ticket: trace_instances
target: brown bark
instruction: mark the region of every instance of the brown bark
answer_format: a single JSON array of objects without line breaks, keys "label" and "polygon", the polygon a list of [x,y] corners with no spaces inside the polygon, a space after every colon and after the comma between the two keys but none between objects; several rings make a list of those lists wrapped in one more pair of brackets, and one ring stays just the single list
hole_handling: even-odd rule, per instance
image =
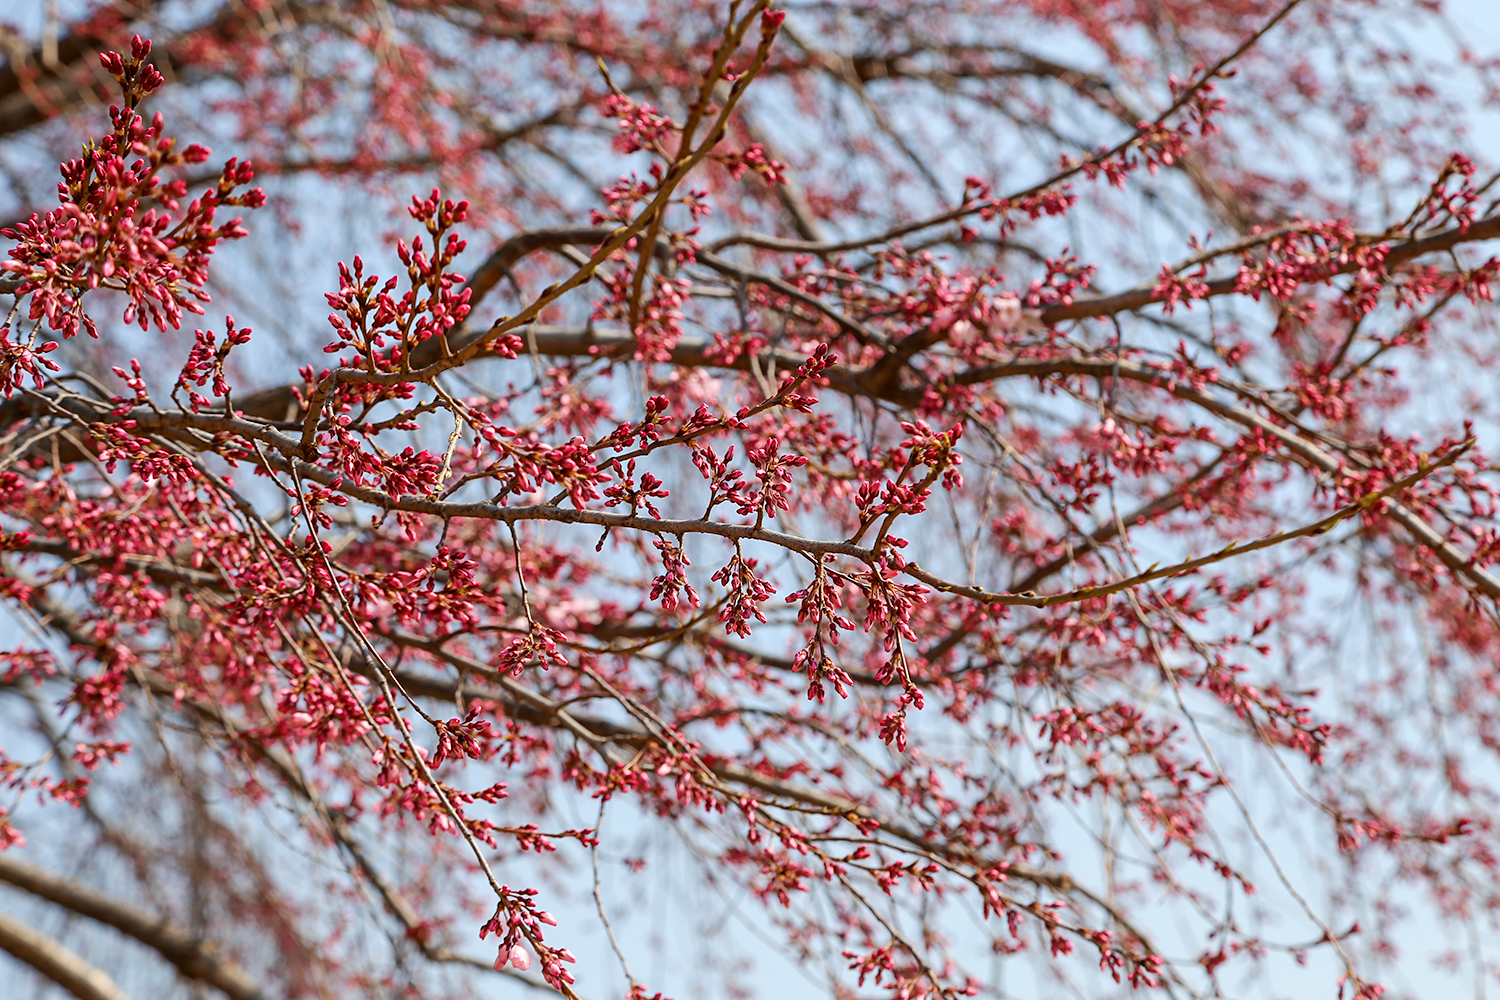
[{"label": "brown bark", "polygon": [[94,966],[53,938],[5,914],[0,912],[0,949],[29,966],[80,1000],[131,1000],[103,970]]}]

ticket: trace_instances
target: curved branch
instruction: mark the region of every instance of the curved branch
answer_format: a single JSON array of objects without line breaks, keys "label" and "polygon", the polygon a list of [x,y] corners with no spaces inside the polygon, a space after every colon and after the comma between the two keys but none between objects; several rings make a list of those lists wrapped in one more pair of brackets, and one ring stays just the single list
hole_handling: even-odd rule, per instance
[{"label": "curved branch", "polygon": [[164,918],[157,918],[92,889],[17,860],[8,853],[0,853],[0,880],[71,911],[113,928],[160,953],[186,980],[207,982],[234,1000],[266,1000],[266,995],[236,963],[220,955],[217,946],[198,939]]},{"label": "curved branch", "polygon": [[[791,551],[815,555],[841,555],[872,565],[880,558],[877,549],[848,541],[812,538],[751,524],[724,522],[709,518],[673,519],[543,504],[508,506],[493,502],[444,500],[414,495],[393,496],[380,490],[348,484],[332,470],[298,458],[302,446],[290,435],[261,423],[221,414],[164,411],[151,407],[106,411],[103,404],[77,396],[55,399],[28,394],[32,399],[85,424],[96,420],[130,421],[137,430],[237,434],[266,444],[281,454],[266,457],[270,464],[384,509],[455,518],[470,518],[508,522],[539,520],[638,530],[665,535],[708,534],[730,539],[763,541]],[[953,379],[960,384],[1017,376],[1087,375],[1099,378],[1122,377],[1157,386],[1222,418],[1278,439],[1301,465],[1325,474],[1339,473],[1345,463],[1319,445],[1253,411],[1219,399],[1167,370],[1121,359],[1072,357],[1055,359],[1025,359],[969,370]],[[1389,500],[1387,513],[1420,544],[1430,549],[1451,572],[1467,579],[1491,599],[1500,601],[1500,581],[1449,543],[1417,513],[1395,500]],[[997,594],[947,583],[909,563],[908,574],[940,589],[989,603],[1041,607],[1086,599],[1122,589],[1123,584],[1056,594]],[[1202,564],[1229,557],[1234,552],[1226,550],[1203,557]],[[1176,566],[1150,578],[1183,570]],[[1353,515],[1346,509],[1338,519]]]},{"label": "curved branch", "polygon": [[131,1000],[107,973],[89,963],[55,939],[5,914],[0,912],[0,949],[29,966],[80,1000]]}]

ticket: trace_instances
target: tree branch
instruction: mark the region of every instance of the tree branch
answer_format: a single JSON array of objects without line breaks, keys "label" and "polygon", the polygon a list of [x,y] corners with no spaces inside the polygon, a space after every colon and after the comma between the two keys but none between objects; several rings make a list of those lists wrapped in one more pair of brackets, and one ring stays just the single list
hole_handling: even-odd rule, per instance
[{"label": "tree branch", "polygon": [[266,1000],[266,995],[240,966],[219,954],[217,946],[198,939],[169,921],[135,909],[120,901],[57,875],[23,863],[8,853],[0,853],[0,880],[71,911],[113,928],[158,952],[186,979],[208,983],[234,1000]]},{"label": "tree branch", "polygon": [[5,914],[0,912],[0,948],[70,993],[79,1000],[131,1000],[107,973],[89,963],[55,939]]},{"label": "tree branch", "polygon": [[[1492,239],[1500,237],[1500,215],[1493,215],[1473,223],[1466,228],[1455,227],[1424,237],[1391,244],[1384,261],[1387,267],[1402,263],[1428,253],[1448,250],[1458,245]],[[1143,286],[1106,296],[1079,299],[1070,304],[1049,307],[1041,311],[1041,322],[1051,325],[1075,319],[1102,317],[1140,309],[1157,301],[1154,287]],[[1235,293],[1239,279],[1235,276],[1208,281],[1206,297],[1215,297]],[[1358,271],[1362,265],[1352,259],[1330,273],[1329,277]],[[1380,242],[1377,237],[1368,237],[1361,241]]]}]

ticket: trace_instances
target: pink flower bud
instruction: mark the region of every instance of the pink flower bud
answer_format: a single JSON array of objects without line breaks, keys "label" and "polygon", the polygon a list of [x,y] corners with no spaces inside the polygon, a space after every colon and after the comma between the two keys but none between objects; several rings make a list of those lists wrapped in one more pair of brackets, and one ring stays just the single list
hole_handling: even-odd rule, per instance
[{"label": "pink flower bud", "polygon": [[520,945],[516,944],[510,948],[508,957],[510,962],[518,971],[525,971],[530,968],[531,962],[531,958],[528,952]]}]

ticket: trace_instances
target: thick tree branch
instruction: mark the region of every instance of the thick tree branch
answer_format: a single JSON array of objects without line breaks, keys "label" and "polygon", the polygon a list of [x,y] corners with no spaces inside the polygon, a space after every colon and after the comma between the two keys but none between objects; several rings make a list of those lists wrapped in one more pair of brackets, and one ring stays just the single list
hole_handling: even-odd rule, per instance
[{"label": "thick tree branch", "polygon": [[266,1000],[267,996],[242,968],[221,954],[215,945],[198,939],[164,918],[154,917],[95,890],[22,862],[8,852],[0,854],[0,880],[80,915],[111,927],[153,949],[170,962],[185,979],[207,983],[234,1000]]},{"label": "thick tree branch", "polygon": [[[1449,250],[1459,245],[1483,241],[1500,237],[1500,215],[1493,215],[1477,221],[1466,228],[1455,227],[1424,237],[1391,243],[1384,261],[1387,267],[1394,267],[1425,254]],[[1055,324],[1075,319],[1103,317],[1141,309],[1158,300],[1154,287],[1143,286],[1106,296],[1081,298],[1070,304],[1048,307],[1042,310],[1041,318],[1044,323]],[[1205,297],[1216,297],[1236,293],[1239,277],[1225,277],[1206,282],[1207,290]],[[1330,271],[1330,276],[1357,272],[1362,265],[1352,260]],[[1381,242],[1377,237],[1364,237],[1361,242]]]},{"label": "thick tree branch", "polygon": [[[515,264],[531,253],[568,246],[597,246],[617,231],[606,227],[560,227],[520,233],[501,244],[470,277],[471,305],[477,305]],[[533,323],[524,333],[542,356],[613,355],[631,350],[635,341],[626,331],[604,327],[565,327]],[[750,271],[705,251],[703,261],[727,276],[746,282],[758,282],[815,309],[870,344],[884,339],[858,321],[772,276]],[[1391,244],[1386,260],[1391,267],[1430,253],[1449,250],[1458,245],[1500,237],[1499,215],[1480,220],[1466,229],[1455,227],[1418,239]],[[1139,288],[1043,309],[1040,319],[1049,325],[1082,318],[1098,318],[1144,308],[1156,301],[1155,286]],[[714,367],[741,370],[796,367],[803,359],[766,351],[753,359],[743,354],[727,364],[710,359],[710,344],[684,338],[673,348],[670,363],[682,367]],[[294,420],[303,412],[290,385],[252,393],[236,400],[236,408],[247,416],[276,421]],[[874,382],[868,373],[858,376],[839,365],[826,373],[837,390],[864,395],[874,395],[907,404],[920,396],[894,388],[890,364]],[[437,338],[420,344],[412,351],[412,367],[418,371],[440,360],[445,352],[463,351],[490,335],[491,331],[463,324],[448,333],[446,346]],[[777,240],[742,234],[733,241],[795,252],[832,252],[846,245]],[[1209,298],[1234,293],[1238,278],[1223,278],[1207,282]],[[963,385],[985,381],[985,368],[961,377]],[[16,279],[0,278],[0,292],[15,291]],[[671,247],[664,238],[658,241],[658,256],[670,257]],[[912,359],[903,353],[890,356],[905,365]],[[0,421],[15,403],[0,404]],[[1337,273],[1358,269],[1352,262]]]},{"label": "thick tree branch", "polygon": [[109,975],[63,945],[59,941],[4,913],[0,913],[0,949],[52,981],[79,1000],[131,1000]]},{"label": "thick tree branch", "polygon": [[[97,57],[100,50],[128,45],[127,26],[160,5],[160,0],[116,0],[57,42],[57,64],[47,67],[41,50],[32,51],[25,61],[34,69],[8,64],[0,69],[0,136],[18,132],[82,106],[102,84],[113,84],[100,68]],[[253,4],[227,3],[211,22],[172,38],[153,52],[153,63],[177,74],[224,46],[243,39],[246,34],[265,30],[268,22]],[[305,6],[304,0],[280,0],[278,14],[295,15]]]}]

